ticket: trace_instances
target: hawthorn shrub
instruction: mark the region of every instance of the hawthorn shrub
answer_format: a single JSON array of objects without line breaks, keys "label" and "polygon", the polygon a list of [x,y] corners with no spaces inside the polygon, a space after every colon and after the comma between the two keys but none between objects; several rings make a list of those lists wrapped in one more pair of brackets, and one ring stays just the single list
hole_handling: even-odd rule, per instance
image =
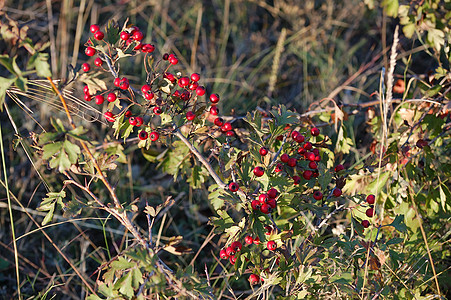
[{"label": "hawthorn shrub", "polygon": [[[365,114],[366,133],[375,140],[363,155],[349,152],[355,143],[349,132],[354,131],[351,108],[331,99],[319,102],[316,114],[300,114],[281,106],[248,112],[244,117],[228,116],[219,110],[217,103],[228,100],[203,85],[201,73],[186,73],[174,53],[160,53],[157,45],[143,43],[144,34],[135,26],[110,22],[106,28],[90,25],[91,36],[84,46],[87,60],[75,71],[85,102],[102,112],[101,121],[109,128],[103,141],[92,141],[89,130],[78,125],[67,105],[67,93],[52,80],[45,54],[38,49],[31,50],[30,67],[47,80],[66,112],[66,119],[55,118],[50,121],[53,128],[36,135],[34,147],[48,167],[62,176],[63,182],[55,182],[36,210],[46,213],[41,225],[51,223],[55,212],[62,210],[65,217],[72,218],[80,215],[113,217],[131,237],[123,249],[107,260],[98,262],[94,280],[80,276],[91,299],[220,298],[223,293],[250,298],[297,299],[362,298],[426,299],[445,296],[447,267],[450,200],[449,179],[451,173],[448,105],[451,74],[444,63],[438,70],[433,82],[427,83],[416,78],[394,82],[393,75],[398,41],[396,32],[387,78],[382,77],[378,98]],[[191,191],[207,190],[212,215],[207,216],[221,247],[212,250],[211,265],[196,265],[199,251],[190,264],[164,262],[167,255],[188,256],[192,251],[182,236],[173,236],[162,244],[156,226],[165,224],[161,216],[177,202],[170,197],[156,206],[149,205],[144,197],[129,201],[121,198],[116,191],[114,172],[134,152],[141,152],[142,156],[175,180],[188,183]],[[5,91],[26,81],[14,65],[16,61],[3,54],[1,62],[13,75],[6,85]],[[132,64],[136,56],[143,56],[144,79],[121,73],[120,64]],[[137,146],[125,150],[122,141],[133,142]],[[196,237],[204,248],[209,242],[208,238]],[[440,46],[437,50],[449,59],[449,51]],[[392,92],[403,96],[394,99]]]}]

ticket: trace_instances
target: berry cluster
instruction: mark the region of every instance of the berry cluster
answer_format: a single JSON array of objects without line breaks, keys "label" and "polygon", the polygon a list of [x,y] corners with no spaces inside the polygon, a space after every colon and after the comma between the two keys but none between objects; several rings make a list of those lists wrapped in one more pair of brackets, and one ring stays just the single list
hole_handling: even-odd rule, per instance
[{"label": "berry cluster", "polygon": [[[369,205],[369,206],[366,211],[366,215],[368,218],[372,218],[374,214],[374,207],[375,199],[375,195],[371,194],[366,197],[366,201]],[[369,220],[362,220],[362,222],[361,223],[364,228],[368,228],[370,224]]]},{"label": "berry cluster", "polygon": [[258,196],[258,199],[256,199],[251,202],[251,206],[254,211],[260,211],[265,214],[269,214],[270,213],[275,209],[277,205],[277,201],[276,198],[278,197],[279,193],[277,189],[273,188],[272,188],[267,191],[267,193],[263,193]]}]

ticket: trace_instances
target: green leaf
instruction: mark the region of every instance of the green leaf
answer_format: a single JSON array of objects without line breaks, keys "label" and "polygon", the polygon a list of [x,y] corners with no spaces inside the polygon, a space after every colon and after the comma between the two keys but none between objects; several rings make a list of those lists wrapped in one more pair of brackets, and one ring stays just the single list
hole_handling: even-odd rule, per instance
[{"label": "green leaf", "polygon": [[134,291],[132,285],[132,275],[130,271],[126,276],[124,280],[121,283],[121,285],[118,291],[129,298],[133,297],[134,293]]},{"label": "green leaf", "polygon": [[135,264],[134,262],[130,262],[128,261],[123,257],[119,257],[119,258],[111,263],[111,268],[115,270],[120,270],[122,271],[133,267]]},{"label": "green leaf", "polygon": [[48,62],[49,55],[46,53],[36,52],[30,59],[27,66],[29,69],[33,68],[37,71],[36,72],[39,77],[49,77],[52,75],[50,70],[50,66]]},{"label": "green leaf", "polygon": [[4,54],[2,55],[0,55],[0,64],[2,64],[7,70],[13,74],[16,74],[13,67],[12,62],[12,60],[8,55]]},{"label": "green leaf", "polygon": [[384,0],[382,4],[385,8],[388,16],[396,18],[398,14],[398,10],[399,4],[398,0]]},{"label": "green leaf", "polygon": [[0,77],[0,111],[3,111],[3,104],[5,99],[6,93],[6,92],[13,83],[16,80],[13,78],[8,78]]},{"label": "green leaf", "polygon": [[70,164],[74,164],[77,162],[78,156],[81,152],[79,146],[76,145],[67,140],[64,143],[64,149],[68,156],[69,160],[72,163]]},{"label": "green leaf", "polygon": [[27,89],[27,84],[28,80],[24,77],[20,76],[15,79],[15,84],[21,91],[26,92],[28,88]]},{"label": "green leaf", "polygon": [[45,225],[52,221],[54,213],[55,205],[53,205],[44,218],[41,224],[42,224],[43,227]]},{"label": "green leaf", "polygon": [[120,29],[118,25],[114,20],[110,20],[108,23],[105,34],[105,39],[108,43],[113,44],[114,44],[119,40],[120,36]]},{"label": "green leaf", "polygon": [[393,238],[387,241],[386,244],[387,246],[391,245],[398,244],[404,241],[404,239],[399,237],[395,237],[397,238]]},{"label": "green leaf", "polygon": [[43,153],[42,158],[45,160],[47,160],[60,151],[63,146],[63,142],[59,141],[61,142],[50,143],[43,146]]},{"label": "green leaf", "polygon": [[397,230],[401,232],[405,232],[407,231],[407,227],[404,222],[404,215],[397,215],[392,223],[385,226],[392,226]]},{"label": "green leaf", "polygon": [[68,156],[63,149],[56,156],[52,158],[49,164],[51,168],[58,168],[58,171],[62,173],[63,172],[69,169],[71,165],[71,163]]}]

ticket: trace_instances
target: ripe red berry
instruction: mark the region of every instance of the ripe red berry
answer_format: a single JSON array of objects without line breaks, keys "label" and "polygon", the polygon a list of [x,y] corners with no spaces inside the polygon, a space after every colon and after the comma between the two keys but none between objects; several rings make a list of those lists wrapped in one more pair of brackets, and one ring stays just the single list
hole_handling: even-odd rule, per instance
[{"label": "ripe red berry", "polygon": [[260,166],[256,167],[255,167],[253,171],[253,172],[256,177],[260,177],[264,175],[264,168]]},{"label": "ripe red berry", "polygon": [[313,174],[314,173],[310,170],[305,170],[302,175],[305,180],[310,180]]},{"label": "ripe red berry", "polygon": [[154,93],[152,91],[148,91],[144,93],[144,95],[145,99],[149,101],[153,99],[154,97]]},{"label": "ripe red berry", "polygon": [[192,90],[196,90],[199,85],[197,82],[193,82],[189,84],[188,89],[194,91]]},{"label": "ripe red berry", "polygon": [[237,257],[234,255],[233,255],[229,257],[229,262],[233,265],[236,263]]},{"label": "ripe red berry", "polygon": [[275,198],[268,198],[266,202],[266,204],[270,206],[272,208],[270,209],[275,209],[277,204],[277,202]]},{"label": "ripe red berry", "polygon": [[311,150],[313,146],[310,142],[306,142],[303,147],[305,150]]},{"label": "ripe red berry", "polygon": [[95,103],[99,105],[103,104],[104,100],[104,96],[102,95],[96,95],[95,98]]},{"label": "ripe red berry", "polygon": [[172,65],[176,65],[178,63],[178,59],[174,56],[169,58],[169,61]]},{"label": "ripe red berry", "polygon": [[224,122],[222,118],[219,117],[215,119],[214,122],[215,125],[220,127],[221,126],[225,123]]},{"label": "ripe red berry", "polygon": [[127,90],[129,87],[129,82],[127,78],[122,78],[120,81],[119,88],[123,90]]},{"label": "ripe red berry", "polygon": [[265,214],[269,214],[272,210],[271,206],[270,205],[265,203],[266,204],[262,204],[260,208],[260,211]]},{"label": "ripe red berry", "polygon": [[226,250],[227,249],[222,249],[221,248],[220,253],[219,255],[221,259],[228,259],[229,256],[227,255]]},{"label": "ripe red berry", "polygon": [[268,153],[268,148],[264,147],[261,147],[259,151],[260,155],[263,156],[267,155]]},{"label": "ripe red berry", "polygon": [[225,132],[228,131],[232,130],[232,126],[231,123],[228,122],[224,123],[221,127],[221,131]]},{"label": "ripe red berry", "polygon": [[335,187],[333,191],[333,195],[336,197],[340,197],[342,194],[342,190],[339,188]]},{"label": "ripe red berry", "polygon": [[255,238],[254,239],[254,244],[259,245],[260,244],[260,240],[258,236]]},{"label": "ripe red berry", "polygon": [[200,80],[200,75],[197,73],[192,73],[190,77],[193,82],[196,82]]},{"label": "ripe red berry", "polygon": [[84,96],[84,100],[87,101],[91,101],[92,99],[90,94],[85,94]]},{"label": "ripe red berry", "polygon": [[149,136],[150,140],[153,141],[157,141],[159,137],[159,134],[156,132],[151,132]]},{"label": "ripe red berry", "polygon": [[125,41],[129,39],[130,38],[130,34],[128,32],[124,31],[123,30],[120,34],[120,39]]},{"label": "ripe red berry", "polygon": [[104,33],[102,31],[98,31],[94,33],[94,38],[97,40],[103,40],[104,36]]},{"label": "ripe red berry", "polygon": [[90,65],[87,63],[83,63],[82,66],[82,70],[85,72],[89,72],[90,70]]},{"label": "ripe red berry", "polygon": [[241,251],[242,247],[242,243],[238,241],[234,241],[231,245],[232,249],[235,250],[235,253]]},{"label": "ripe red berry", "polygon": [[115,93],[109,93],[107,96],[107,101],[110,102],[114,102],[117,98],[117,97]]},{"label": "ripe red berry", "polygon": [[338,173],[339,171],[344,170],[344,166],[341,164],[339,164],[335,166],[334,171]]},{"label": "ripe red berry", "polygon": [[94,64],[98,67],[101,67],[103,63],[103,61],[99,58],[98,57],[94,60]]},{"label": "ripe red berry", "polygon": [[85,53],[86,55],[91,57],[95,55],[96,54],[96,50],[92,47],[88,46],[85,50]]},{"label": "ripe red berry", "polygon": [[251,202],[251,206],[254,211],[259,210],[261,206],[262,205],[260,201],[256,200],[254,200]]},{"label": "ripe red berry", "polygon": [[315,161],[315,157],[316,157],[314,153],[313,152],[309,152],[305,154],[305,158],[310,161]]},{"label": "ripe red berry", "polygon": [[127,117],[128,118],[132,116],[132,115],[131,111],[126,111],[125,113],[125,117]]},{"label": "ripe red berry", "polygon": [[138,123],[137,122],[135,117],[130,117],[129,120],[129,124],[133,126],[134,126]]},{"label": "ripe red berry", "polygon": [[318,190],[316,190],[313,194],[313,198],[316,200],[321,200],[323,198],[323,194]]},{"label": "ripe red berry", "polygon": [[271,251],[272,251],[276,250],[277,246],[277,245],[275,241],[268,241],[267,244],[267,249]]},{"label": "ripe red berry", "polygon": [[189,110],[186,114],[186,119],[190,121],[194,120],[195,116],[196,116],[194,112],[190,111]]},{"label": "ripe red berry", "polygon": [[140,140],[146,140],[148,138],[148,134],[145,130],[141,130],[139,133],[139,135],[138,135]]},{"label": "ripe red berry", "polygon": [[300,183],[301,179],[299,176],[296,175],[292,177],[293,181],[294,181],[294,185],[298,185]]},{"label": "ripe red berry", "polygon": [[142,32],[140,31],[135,31],[132,36],[132,38],[136,41],[141,41],[143,38],[144,37]]},{"label": "ripe red berry", "polygon": [[143,124],[144,121],[143,121],[142,117],[136,117],[136,126],[139,127]]},{"label": "ripe red berry", "polygon": [[230,185],[228,186],[230,191],[233,192],[234,192],[238,191],[239,187],[239,186],[236,182],[232,182],[228,184]]},{"label": "ripe red berry", "polygon": [[262,204],[265,203],[266,203],[267,198],[268,200],[268,195],[266,194],[260,194],[258,199]]},{"label": "ripe red berry", "polygon": [[319,129],[315,127],[311,129],[311,135],[314,136],[318,136],[320,133]]},{"label": "ripe red berry", "polygon": [[282,154],[280,158],[283,163],[287,163],[288,162],[290,158],[288,154],[284,153],[285,154]]},{"label": "ripe red berry", "polygon": [[310,162],[309,163],[309,168],[313,169],[317,169],[318,167],[316,162],[312,161]]},{"label": "ripe red berry", "polygon": [[305,141],[305,137],[303,135],[299,134],[298,134],[295,139],[297,143],[303,143]]},{"label": "ripe red berry", "polygon": [[300,133],[298,131],[294,130],[295,131],[292,131],[291,135],[292,139],[296,140],[297,137]]},{"label": "ripe red berry", "polygon": [[204,86],[198,86],[196,89],[195,93],[199,96],[203,96],[204,95],[206,91]]},{"label": "ripe red berry", "polygon": [[276,165],[275,172],[277,172],[277,173],[282,171],[283,169],[283,165],[280,163],[279,163]]},{"label": "ripe red berry", "polygon": [[271,198],[276,198],[278,195],[278,190],[274,188],[270,188],[267,192],[268,197]]},{"label": "ripe red berry", "polygon": [[110,122],[114,122],[115,120],[115,118],[112,112],[108,111],[104,113],[105,118]]},{"label": "ripe red berry", "polygon": [[155,47],[151,44],[143,44],[142,49],[141,47],[142,52],[151,53],[155,50]]},{"label": "ripe red berry", "polygon": [[371,194],[367,196],[366,199],[367,203],[371,205],[375,203],[375,195]]},{"label": "ripe red berry", "polygon": [[218,94],[211,94],[210,96],[210,100],[212,103],[216,103],[219,102],[220,98]]},{"label": "ripe red berry", "polygon": [[145,93],[151,90],[151,87],[149,85],[145,84],[141,87],[141,91],[144,93]]},{"label": "ripe red berry", "polygon": [[210,110],[210,114],[216,116],[219,114],[219,108],[218,110],[217,106],[211,106]]},{"label": "ripe red berry", "polygon": [[154,114],[159,115],[163,112],[162,111],[161,108],[156,106],[156,107],[153,108],[153,110]]},{"label": "ripe red berry", "polygon": [[368,208],[366,211],[366,215],[369,217],[373,217],[374,213],[374,209],[372,208]]},{"label": "ripe red berry", "polygon": [[116,79],[115,77],[113,84],[115,85],[113,86],[119,87],[121,80],[122,79],[118,77]]},{"label": "ripe red berry", "polygon": [[245,243],[250,245],[253,244],[254,238],[253,240],[252,236],[246,236],[245,239]]},{"label": "ripe red berry", "polygon": [[236,255],[234,254],[236,253],[235,250],[230,246],[226,248],[226,252],[228,256]]},{"label": "ripe red berry", "polygon": [[295,158],[290,158],[287,163],[289,167],[290,166],[291,167],[295,167],[297,163],[297,159]]},{"label": "ripe red berry", "polygon": [[255,274],[251,274],[249,277],[249,281],[250,285],[253,285],[258,284],[259,280],[260,280],[259,276]]},{"label": "ripe red berry", "polygon": [[189,79],[188,77],[181,77],[178,81],[178,85],[183,88],[184,87],[188,85],[190,80]]},{"label": "ripe red berry", "polygon": [[92,24],[90,27],[91,34],[92,33],[96,33],[99,29],[100,31],[100,27],[96,24]]},{"label": "ripe red berry", "polygon": [[363,220],[361,223],[364,228],[368,228],[370,224],[371,223],[367,220]]},{"label": "ripe red berry", "polygon": [[86,84],[86,86],[84,86],[83,90],[84,94],[89,94],[89,88]]}]

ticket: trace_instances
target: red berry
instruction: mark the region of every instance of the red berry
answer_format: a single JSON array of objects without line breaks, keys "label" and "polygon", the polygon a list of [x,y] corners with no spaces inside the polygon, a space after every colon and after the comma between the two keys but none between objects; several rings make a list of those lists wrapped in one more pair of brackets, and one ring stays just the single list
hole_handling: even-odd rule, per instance
[{"label": "red berry", "polygon": [[267,249],[271,251],[272,251],[276,250],[277,246],[278,245],[274,242],[276,241],[268,241],[267,244]]},{"label": "red berry", "polygon": [[268,195],[266,194],[260,194],[258,199],[262,204],[265,203],[266,203],[267,198],[268,200]]},{"label": "red berry", "polygon": [[100,31],[100,27],[96,24],[92,24],[90,27],[91,34],[92,33],[96,33],[99,29]]},{"label": "red berry", "polygon": [[318,167],[316,162],[312,161],[310,162],[309,163],[309,168],[313,169],[317,169]]},{"label": "red berry", "polygon": [[316,200],[321,200],[323,198],[323,194],[318,190],[316,190],[313,194],[313,198]]},{"label": "red berry", "polygon": [[120,86],[121,78],[117,77],[116,79],[115,77],[113,84],[115,85],[113,86],[119,87]]},{"label": "red berry", "polygon": [[313,174],[314,173],[310,170],[305,170],[302,175],[305,180],[310,180]]},{"label": "red berry", "polygon": [[107,101],[110,102],[114,102],[117,98],[117,97],[115,93],[109,93],[107,96]]},{"label": "red berry", "polygon": [[97,40],[103,40],[104,36],[104,33],[102,31],[98,31],[94,33],[94,38]]},{"label": "red berry", "polygon": [[194,120],[195,116],[196,116],[194,112],[190,111],[189,110],[186,114],[186,119],[190,121]]},{"label": "red berry", "polygon": [[254,244],[258,245],[259,243],[260,245],[260,241],[259,237],[255,237],[257,238],[254,238]]},{"label": "red berry", "polygon": [[127,90],[129,87],[129,83],[127,78],[124,78],[120,80],[119,88],[123,90]]},{"label": "red berry", "polygon": [[194,91],[192,90],[196,90],[199,85],[197,82],[193,82],[189,84],[188,89]]},{"label": "red berry", "polygon": [[293,167],[295,167],[297,163],[297,159],[295,158],[290,158],[288,161],[288,166]]},{"label": "red berry", "polygon": [[153,110],[154,114],[159,115],[163,112],[162,111],[160,107],[154,107]]},{"label": "red berry", "polygon": [[138,135],[140,140],[146,140],[148,138],[148,134],[145,130],[141,130],[139,133],[139,135]]},{"label": "red berry", "polygon": [[120,39],[125,41],[129,39],[130,38],[130,34],[128,32],[122,31],[120,34]]},{"label": "red berry", "polygon": [[88,46],[85,50],[85,53],[86,55],[91,57],[95,55],[96,54],[96,50],[92,47]]},{"label": "red berry", "polygon": [[251,203],[251,206],[254,211],[259,210],[261,206],[261,202],[257,200],[253,200]]},{"label": "red berry", "polygon": [[99,95],[95,96],[95,103],[99,105],[103,104],[104,100],[104,96],[102,95]]},{"label": "red berry", "polygon": [[90,65],[87,63],[83,63],[82,66],[82,70],[85,72],[89,72],[90,70]]},{"label": "red berry", "polygon": [[218,94],[211,94],[210,96],[210,100],[212,103],[216,103],[219,102],[220,98]]},{"label": "red berry", "polygon": [[268,197],[271,198],[276,198],[278,195],[278,190],[274,188],[270,188],[267,192]]},{"label": "red berry", "polygon": [[294,181],[294,185],[298,185],[300,183],[301,179],[299,176],[296,175],[292,177],[293,181]]},{"label": "red berry", "polygon": [[232,265],[234,265],[237,259],[237,257],[233,255],[229,257],[229,260]]},{"label": "red berry", "polygon": [[152,53],[155,49],[155,47],[151,44],[144,44],[141,49],[144,52],[148,53]]},{"label": "red berry", "polygon": [[210,110],[210,114],[216,116],[219,114],[219,108],[218,110],[217,106],[211,106]]},{"label": "red berry", "polygon": [[261,147],[259,151],[260,155],[263,156],[267,155],[268,153],[268,148],[264,147]]},{"label": "red berry", "polygon": [[86,84],[86,86],[84,86],[83,90],[84,94],[89,94],[89,88]]},{"label": "red berry", "polygon": [[94,63],[97,67],[101,67],[103,63],[103,62],[100,58],[96,58],[94,61]]},{"label": "red berry", "polygon": [[235,250],[230,246],[226,248],[226,252],[228,256],[236,255],[234,254],[236,253]]},{"label": "red berry", "polygon": [[236,250],[234,251],[237,252],[241,251],[242,247],[242,243],[238,241],[234,241],[231,245],[232,249]]},{"label": "red berry", "polygon": [[270,209],[275,209],[277,204],[277,202],[275,198],[268,198],[266,202],[266,204],[270,206],[272,208]]},{"label": "red berry", "polygon": [[320,133],[319,129],[315,127],[311,129],[311,135],[314,136],[318,136]]},{"label": "red berry", "polygon": [[371,223],[367,220],[363,220],[361,223],[364,228],[368,228],[370,224]]},{"label": "red berry", "polygon": [[138,123],[137,122],[135,117],[130,117],[129,120],[129,124],[133,126],[134,126]]},{"label": "red berry", "polygon": [[295,139],[297,143],[303,143],[305,141],[305,137],[303,135],[299,134],[298,134]]},{"label": "red berry", "polygon": [[291,135],[292,139],[296,140],[297,137],[300,133],[298,131],[294,130],[295,131],[292,131]]},{"label": "red berry", "polygon": [[251,245],[249,244],[253,244],[254,238],[253,240],[252,236],[246,236],[245,239],[245,243]]},{"label": "red berry", "polygon": [[157,141],[159,137],[159,134],[156,132],[151,132],[149,137],[151,141]]},{"label": "red berry", "polygon": [[344,170],[344,166],[341,164],[339,164],[335,166],[334,171],[338,173],[339,171]]},{"label": "red berry", "polygon": [[305,150],[311,150],[312,148],[312,144],[310,142],[306,142],[303,147]]},{"label": "red berry", "polygon": [[87,101],[91,101],[92,100],[91,95],[87,94],[84,95],[84,100]]},{"label": "red berry", "polygon": [[258,275],[252,274],[249,277],[249,281],[250,285],[253,285],[258,284],[258,283],[260,279]]},{"label": "red berry", "polygon": [[266,204],[262,204],[260,208],[260,211],[265,214],[269,214],[272,210],[271,206],[265,203]]},{"label": "red berry", "polygon": [[279,163],[276,165],[275,172],[281,172],[283,169],[283,165],[280,163]]},{"label": "red berry", "polygon": [[340,197],[342,195],[342,191],[341,189],[336,187],[335,189],[334,187],[333,194],[335,197]]},{"label": "red berry", "polygon": [[143,124],[144,121],[143,121],[142,117],[136,117],[136,126],[139,127]]},{"label": "red berry", "polygon": [[131,111],[126,111],[125,113],[125,117],[127,117],[128,118],[132,116],[132,115]]},{"label": "red berry", "polygon": [[217,126],[222,126],[224,123],[223,119],[219,117],[214,120],[214,124]]},{"label": "red berry", "polygon": [[105,118],[110,122],[114,122],[115,120],[115,118],[112,112],[108,111],[104,113]]},{"label": "red berry", "polygon": [[169,57],[169,61],[172,65],[176,65],[178,63],[178,59],[175,57],[171,57],[170,59]]},{"label": "red berry", "polygon": [[149,85],[145,84],[141,87],[141,91],[144,93],[145,93],[151,90],[151,87]]},{"label": "red berry", "polygon": [[374,213],[374,209],[372,208],[368,208],[366,211],[366,215],[369,217],[373,217]]},{"label": "red berry", "polygon": [[222,249],[221,248],[220,253],[219,255],[221,259],[227,259],[229,257],[226,252],[226,249]]},{"label": "red berry", "polygon": [[153,99],[154,97],[154,93],[152,91],[148,91],[144,93],[144,95],[145,99],[149,101]]},{"label": "red berry", "polygon": [[198,86],[196,89],[195,93],[199,96],[203,96],[205,93],[206,92],[205,87],[202,86]]},{"label": "red berry", "polygon": [[181,77],[178,81],[178,85],[183,88],[184,87],[188,85],[189,83],[189,78],[187,77]]},{"label": "red berry", "polygon": [[141,41],[143,38],[144,37],[142,32],[140,31],[135,31],[132,36],[132,38],[136,41]]},{"label": "red berry", "polygon": [[282,154],[280,158],[283,163],[287,163],[288,162],[290,158],[288,154],[284,153],[285,154]]},{"label": "red berry", "polygon": [[375,195],[371,194],[367,196],[366,199],[367,203],[371,205],[375,203]]},{"label": "red berry", "polygon": [[230,183],[229,184],[229,189],[231,192],[235,192],[238,191],[239,187],[239,186],[236,182],[232,182]]},{"label": "red berry", "polygon": [[306,159],[310,161],[315,161],[315,157],[316,157],[314,153],[313,152],[309,152],[305,154]]},{"label": "red berry", "polygon": [[228,131],[232,130],[232,126],[231,123],[228,122],[224,123],[221,127],[221,131],[225,132]]},{"label": "red berry", "polygon": [[260,166],[256,167],[255,167],[253,171],[253,172],[256,177],[260,177],[264,175],[264,168]]},{"label": "red berry", "polygon": [[200,75],[197,73],[192,73],[190,77],[193,82],[196,82],[200,80]]}]

